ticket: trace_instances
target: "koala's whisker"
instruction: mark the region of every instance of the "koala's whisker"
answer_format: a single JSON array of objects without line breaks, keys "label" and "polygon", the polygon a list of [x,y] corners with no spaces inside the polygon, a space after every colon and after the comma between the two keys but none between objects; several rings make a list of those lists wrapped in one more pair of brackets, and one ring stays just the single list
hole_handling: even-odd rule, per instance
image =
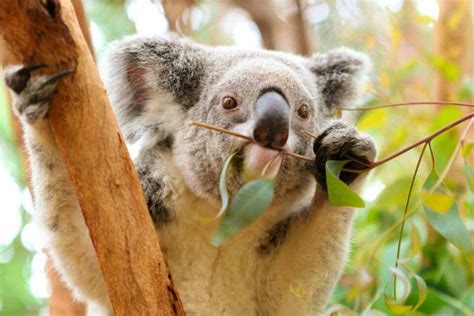
[{"label": "koala's whisker", "polygon": [[[190,119],[189,124],[204,128],[205,128],[219,132],[220,132],[233,136],[241,138],[250,142],[255,143],[254,139],[251,137],[232,131],[213,125],[200,122],[192,120],[191,121]],[[304,160],[309,162],[314,163],[314,159],[313,158],[297,154],[293,152],[289,151],[281,151],[286,155],[288,155],[294,157],[298,159]]]}]

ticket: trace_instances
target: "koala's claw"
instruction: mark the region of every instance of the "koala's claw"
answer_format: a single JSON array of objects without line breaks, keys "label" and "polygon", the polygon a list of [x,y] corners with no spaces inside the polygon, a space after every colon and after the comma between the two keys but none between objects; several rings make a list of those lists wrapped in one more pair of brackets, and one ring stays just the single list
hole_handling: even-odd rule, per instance
[{"label": "koala's claw", "polygon": [[73,72],[73,70],[66,70],[48,75],[42,75],[31,78],[31,72],[38,69],[48,67],[43,64],[32,64],[24,66],[16,66],[8,67],[5,71],[5,82],[7,86],[15,92],[13,96],[14,111],[21,119],[25,119],[29,124],[33,124],[40,119],[45,117],[49,107],[49,103],[56,91],[56,82],[61,78]]},{"label": "koala's claw", "polygon": [[31,65],[19,66],[13,66],[8,68],[5,72],[5,82],[8,87],[18,94],[26,88],[27,84],[31,77],[31,72],[38,69],[43,68],[48,66],[44,64],[29,64]]},{"label": "koala's claw", "polygon": [[[313,149],[316,156],[315,160],[314,171],[315,177],[319,184],[326,188],[326,182],[325,165],[328,160],[350,160],[344,167],[348,169],[359,170],[365,169],[375,158],[376,152],[375,147],[370,137],[362,136],[353,128],[341,122],[334,122],[321,133],[314,142]],[[341,180],[348,184],[352,183],[358,176],[358,173],[342,171],[340,177]]]}]

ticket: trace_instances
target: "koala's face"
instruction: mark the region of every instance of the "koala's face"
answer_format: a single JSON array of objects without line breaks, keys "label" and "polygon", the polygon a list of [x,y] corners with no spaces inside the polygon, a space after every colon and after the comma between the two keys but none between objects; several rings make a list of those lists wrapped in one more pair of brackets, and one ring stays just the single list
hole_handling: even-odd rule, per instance
[{"label": "koala's face", "polygon": [[[181,165],[190,184],[199,190],[199,194],[218,199],[218,186],[219,178],[224,162],[232,153],[238,152],[228,173],[227,184],[230,192],[234,192],[247,180],[258,177],[265,171],[265,176],[276,177],[277,196],[305,190],[312,178],[306,167],[305,162],[292,157],[279,155],[280,151],[292,151],[301,155],[312,156],[312,140],[302,132],[306,130],[315,133],[328,116],[322,109],[320,100],[315,93],[316,85],[301,75],[305,71],[296,64],[288,65],[276,59],[270,60],[259,56],[244,58],[230,68],[221,63],[213,64],[214,74],[208,81],[202,93],[199,103],[188,111],[188,118],[228,129],[250,137],[255,141],[250,142],[236,137],[193,126],[183,127],[183,147],[180,151],[180,159],[186,157]],[[307,70],[307,77],[311,73]]]},{"label": "koala's face", "polygon": [[[302,131],[307,131],[316,134],[331,117],[331,109],[327,106],[323,94],[324,86],[319,86],[314,74],[302,58],[289,58],[285,55],[266,52],[253,54],[236,53],[222,56],[209,64],[210,74],[206,79],[198,103],[189,110],[186,116],[190,119],[222,127],[250,137],[255,141],[251,142],[225,134],[189,125],[182,129],[183,148],[179,152],[180,164],[191,188],[195,188],[198,194],[219,200],[218,182],[224,163],[231,153],[238,152],[227,177],[228,190],[233,193],[247,180],[261,176],[265,169],[265,176],[276,176],[276,198],[283,197],[295,198],[295,194],[305,194],[307,188],[311,188],[312,177],[308,171],[308,163],[294,157],[278,155],[282,151],[289,151],[310,157],[314,156],[312,149],[313,140]],[[335,88],[337,93],[348,93]],[[347,88],[341,85],[340,89]]]},{"label": "koala's face", "polygon": [[[326,55],[315,55],[309,59],[289,54],[264,51],[239,51],[233,48],[209,48],[178,41],[173,42],[150,38],[146,39],[132,38],[122,44],[111,55],[116,62],[126,59],[125,66],[131,99],[122,94],[109,93],[126,135],[132,138],[144,128],[136,125],[157,125],[175,140],[172,150],[173,161],[179,168],[189,188],[200,196],[219,202],[219,179],[225,161],[233,152],[237,153],[227,177],[228,190],[233,194],[245,181],[261,176],[276,177],[276,198],[297,198],[297,194],[304,194],[314,181],[306,162],[293,157],[280,155],[283,150],[311,157],[313,140],[302,132],[306,131],[316,134],[332,116],[337,106],[347,106],[357,95],[359,77],[366,71],[367,62],[365,57],[347,49],[338,49]],[[221,133],[190,125],[189,119],[222,127],[250,137],[252,142]],[[118,74],[112,74],[108,86],[112,86]],[[169,107],[166,112],[160,107]]]}]

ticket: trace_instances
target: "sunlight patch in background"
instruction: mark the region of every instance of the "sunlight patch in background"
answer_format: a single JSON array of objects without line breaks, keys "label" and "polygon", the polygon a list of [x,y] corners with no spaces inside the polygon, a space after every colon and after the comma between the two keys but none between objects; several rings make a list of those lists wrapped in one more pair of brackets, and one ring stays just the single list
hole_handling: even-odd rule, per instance
[{"label": "sunlight patch in background", "polygon": [[0,249],[11,244],[18,234],[22,225],[22,221],[20,209],[21,203],[21,191],[18,185],[7,169],[6,169],[3,164],[0,167],[0,189],[2,193],[2,204],[0,214],[0,221],[1,225],[0,234]]},{"label": "sunlight patch in background", "polygon": [[[438,19],[439,13],[439,6],[436,0],[416,0],[415,2],[417,10],[421,15],[425,15],[430,17],[434,19]],[[443,0],[446,1],[459,1],[457,0]]]},{"label": "sunlight patch in background", "polygon": [[220,25],[225,31],[228,34],[232,37],[234,43],[238,46],[246,48],[258,48],[262,47],[261,38],[258,28],[255,23],[251,20],[246,12],[242,10],[234,10],[229,13],[221,20]]},{"label": "sunlight patch in background", "polygon": [[40,298],[47,298],[50,296],[51,292],[47,275],[46,271],[46,267],[47,257],[44,253],[38,251],[33,257],[31,265],[32,274],[29,280],[29,286],[30,290],[35,297]]},{"label": "sunlight patch in background", "polygon": [[167,35],[168,29],[168,23],[164,15],[164,10],[161,4],[157,2],[153,3],[149,0],[135,0],[133,1],[129,1],[126,10],[127,10],[127,14],[131,21],[134,22],[136,28],[137,34],[146,35],[154,35],[163,36]]}]

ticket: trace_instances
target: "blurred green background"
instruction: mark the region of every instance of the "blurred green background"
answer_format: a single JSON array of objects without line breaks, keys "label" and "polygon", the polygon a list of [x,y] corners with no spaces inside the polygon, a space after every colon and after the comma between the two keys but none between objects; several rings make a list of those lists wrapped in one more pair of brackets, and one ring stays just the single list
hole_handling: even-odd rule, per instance
[{"label": "blurred green background", "polygon": [[[171,30],[200,42],[213,45],[235,45],[253,48],[263,47],[306,54],[344,45],[363,51],[371,56],[374,65],[365,106],[412,101],[456,101],[473,102],[474,87],[473,74],[473,2],[468,0],[380,0],[366,1],[344,0],[325,1],[321,0],[230,0],[226,1],[208,0],[155,1],[149,0],[89,0],[84,2],[95,51],[99,64],[105,47],[110,42],[132,33],[167,36]],[[395,263],[402,219],[412,176],[422,146],[374,170],[363,194],[368,206],[357,211],[352,252],[344,274],[328,308],[328,313],[344,315],[372,315],[395,314],[430,315],[474,315],[474,255],[451,244],[433,228],[422,206],[421,186],[431,170],[432,164],[428,150],[423,157],[415,184],[401,243],[400,262],[407,280],[399,283],[398,297],[407,296],[405,305],[391,304],[384,294],[390,298],[393,284],[392,269]],[[41,236],[31,219],[32,205],[26,184],[17,137],[12,127],[5,89],[0,88],[0,315],[35,315],[48,313],[47,303],[50,291],[45,270],[46,257],[41,251]],[[466,114],[473,109],[443,105],[426,105],[391,108],[344,114],[345,118],[356,121],[358,128],[374,137],[381,158],[414,142]],[[474,127],[467,131],[466,123],[437,137],[432,143],[438,174],[446,173],[444,184],[456,203],[459,216],[473,239],[474,233],[474,195],[468,183],[463,164],[474,165],[472,147]],[[415,305],[419,297],[427,294],[426,300],[414,311],[403,306]],[[305,300],[305,289],[294,288],[295,294]],[[426,292],[417,284],[415,275],[427,284]],[[465,131],[463,150],[456,150]],[[452,224],[448,219],[443,223],[448,227]]]}]

